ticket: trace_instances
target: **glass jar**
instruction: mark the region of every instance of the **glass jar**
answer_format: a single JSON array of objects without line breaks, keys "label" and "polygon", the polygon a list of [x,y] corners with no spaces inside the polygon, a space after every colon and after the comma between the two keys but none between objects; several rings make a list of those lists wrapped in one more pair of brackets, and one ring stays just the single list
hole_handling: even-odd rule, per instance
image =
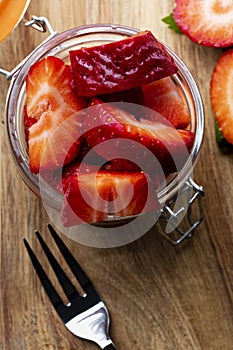
[{"label": "glass jar", "polygon": [[[57,221],[64,197],[52,188],[41,182],[38,176],[30,172],[28,150],[25,140],[23,111],[25,103],[25,79],[32,64],[46,56],[52,55],[60,58],[66,62],[69,62],[69,50],[106,43],[123,39],[138,33],[136,29],[120,25],[100,24],[77,27],[58,34],[51,27],[46,18],[42,17],[35,17],[25,25],[31,25],[40,30],[49,30],[50,36],[11,72],[7,72],[2,69],[0,72],[5,74],[11,81],[6,104],[7,128],[11,150],[19,172],[26,185],[40,198],[41,198],[51,220]],[[194,143],[190,154],[191,168],[188,161],[176,176],[171,177],[164,188],[159,191],[158,198],[164,205],[159,214],[159,222],[160,231],[174,244],[178,244],[187,237],[191,237],[194,231],[201,221],[203,217],[201,199],[203,192],[202,187],[196,184],[192,178],[192,169],[195,165],[200,152],[204,131],[204,116],[202,102],[198,88],[189,70],[181,60],[170,48],[165,45],[180,70],[172,77],[179,87],[189,109],[191,117],[190,129],[195,133]],[[110,217],[108,221],[94,226],[95,234],[99,227],[108,227],[113,226],[117,223],[118,228],[121,220]],[[192,219],[191,207],[197,198],[198,205],[197,219]],[[85,230],[82,225],[70,234],[64,229],[60,223],[55,222],[61,231],[71,236],[78,230]],[[188,227],[182,230],[178,226],[188,214]],[[77,240],[82,243],[97,246],[103,246],[102,243],[91,243],[79,238]],[[179,236],[173,237],[175,231]],[[118,243],[110,246],[122,245]],[[129,241],[134,240],[130,237]]]}]

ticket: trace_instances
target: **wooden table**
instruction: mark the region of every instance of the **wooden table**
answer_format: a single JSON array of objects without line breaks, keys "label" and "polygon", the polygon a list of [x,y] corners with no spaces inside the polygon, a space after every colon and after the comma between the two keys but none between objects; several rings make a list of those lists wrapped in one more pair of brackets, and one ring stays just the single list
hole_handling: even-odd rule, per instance
[{"label": "wooden table", "polygon": [[[184,36],[179,35],[168,29],[161,19],[172,11],[174,1],[144,0],[94,0],[38,1],[32,0],[25,17],[33,15],[42,15],[48,17],[55,30],[62,31],[77,26],[90,23],[105,22],[119,23],[143,29],[149,29],[160,39],[168,44],[186,63],[195,77],[201,92],[204,103],[206,116],[206,128],[203,148],[195,170],[195,180],[204,187],[206,195],[204,202],[205,218],[192,240],[187,244],[176,248],[152,230],[136,242],[119,248],[107,249],[97,249],[78,244],[64,237],[66,243],[85,269],[107,303],[111,316],[111,335],[118,349],[173,350],[231,350],[233,342],[233,213],[232,156],[221,154],[216,145],[214,131],[214,120],[209,101],[209,83],[212,71],[221,50],[206,48],[193,44]],[[34,236],[34,229],[39,228],[50,244],[46,231],[47,216],[41,203],[25,185],[20,178],[10,154],[5,127],[4,105],[8,87],[8,83],[2,75],[0,79],[1,89],[1,186],[2,214],[1,233],[0,344],[1,350],[66,349],[97,349],[95,344],[80,340],[67,331],[51,306],[32,268],[22,242],[22,237],[26,237],[43,257]],[[46,36],[31,29],[25,29],[22,22],[18,27],[0,46],[0,66],[10,70]]]}]

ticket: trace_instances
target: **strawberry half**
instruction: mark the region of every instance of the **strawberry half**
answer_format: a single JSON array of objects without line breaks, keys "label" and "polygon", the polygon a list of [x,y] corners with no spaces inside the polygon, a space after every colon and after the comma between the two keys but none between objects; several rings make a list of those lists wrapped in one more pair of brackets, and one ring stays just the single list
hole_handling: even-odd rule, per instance
[{"label": "strawberry half", "polygon": [[153,81],[176,73],[178,69],[175,64],[173,59],[166,49],[164,45],[157,40],[150,31],[145,31],[138,34],[119,41],[93,47],[83,48],[76,50],[70,51],[70,58],[73,76],[77,94],[84,96],[93,96],[131,89]]},{"label": "strawberry half", "polygon": [[232,49],[225,52],[218,60],[213,72],[210,85],[210,95],[212,108],[215,114],[217,123],[220,130],[223,136],[229,143],[233,144],[233,49]]},{"label": "strawberry half", "polygon": [[204,46],[217,47],[227,47],[233,45],[233,0],[194,0],[190,1],[184,0],[176,0],[176,6],[173,12],[174,19],[180,30],[194,42]]},{"label": "strawberry half", "polygon": [[77,173],[69,178],[68,184],[65,195],[65,201],[62,210],[61,216],[64,227],[69,227],[84,223],[94,223],[103,221],[107,219],[109,215],[115,215],[118,217],[124,217],[160,209],[156,194],[153,195],[153,200],[149,195],[149,188],[152,193],[150,180],[145,174],[141,172],[125,173],[101,170],[97,172],[83,173]]},{"label": "strawberry half", "polygon": [[177,130],[168,123],[163,122],[166,119],[157,113],[158,119],[155,121],[144,120],[139,121],[131,114],[117,107],[119,104],[102,103],[99,99],[93,98],[84,121],[83,126],[87,142],[93,147],[95,147],[95,151],[108,160],[116,158],[123,158],[128,159],[136,164],[144,171],[150,173],[150,169],[152,170],[154,165],[158,161],[165,173],[175,171],[182,167],[187,159],[193,144],[194,134],[187,130]]},{"label": "strawberry half", "polygon": [[[33,117],[33,125],[29,126],[28,144],[29,148],[30,168],[33,173],[38,173],[40,169],[45,170],[56,168],[72,160],[78,152],[79,148],[79,143],[77,140],[81,123],[81,114],[76,112],[86,107],[86,100],[82,97],[77,97],[73,91],[72,82],[72,76],[70,68],[61,59],[51,56],[49,56],[31,66],[26,79],[26,101],[28,121]],[[69,122],[65,122],[68,118],[72,118]]]},{"label": "strawberry half", "polygon": [[[186,129],[190,122],[190,114],[187,105],[183,100],[180,93],[179,89],[170,77],[167,77],[143,86],[142,85],[142,89],[144,96],[144,105],[154,110],[164,116],[175,128]],[[153,121],[153,113],[150,116]]]}]

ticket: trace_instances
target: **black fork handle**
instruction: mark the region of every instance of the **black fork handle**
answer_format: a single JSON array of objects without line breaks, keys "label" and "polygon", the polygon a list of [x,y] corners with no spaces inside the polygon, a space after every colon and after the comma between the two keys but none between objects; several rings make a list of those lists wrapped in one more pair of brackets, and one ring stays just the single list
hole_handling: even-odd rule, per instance
[{"label": "black fork handle", "polygon": [[116,350],[116,348],[113,343],[108,345],[102,350]]}]

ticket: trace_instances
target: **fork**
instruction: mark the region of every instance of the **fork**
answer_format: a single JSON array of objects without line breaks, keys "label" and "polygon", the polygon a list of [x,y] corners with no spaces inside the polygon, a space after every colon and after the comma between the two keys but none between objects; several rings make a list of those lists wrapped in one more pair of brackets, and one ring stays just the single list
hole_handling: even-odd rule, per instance
[{"label": "fork", "polygon": [[92,283],[86,274],[52,226],[48,223],[48,228],[55,242],[64,258],[83,290],[84,294],[80,295],[78,291],[60,265],[38,231],[34,231],[37,237],[69,301],[66,306],[51,282],[42,266],[25,238],[23,240],[31,261],[42,284],[53,306],[67,328],[75,335],[81,338],[95,342],[101,349],[110,350],[117,350],[108,334],[110,319],[107,308],[94,287]]}]

